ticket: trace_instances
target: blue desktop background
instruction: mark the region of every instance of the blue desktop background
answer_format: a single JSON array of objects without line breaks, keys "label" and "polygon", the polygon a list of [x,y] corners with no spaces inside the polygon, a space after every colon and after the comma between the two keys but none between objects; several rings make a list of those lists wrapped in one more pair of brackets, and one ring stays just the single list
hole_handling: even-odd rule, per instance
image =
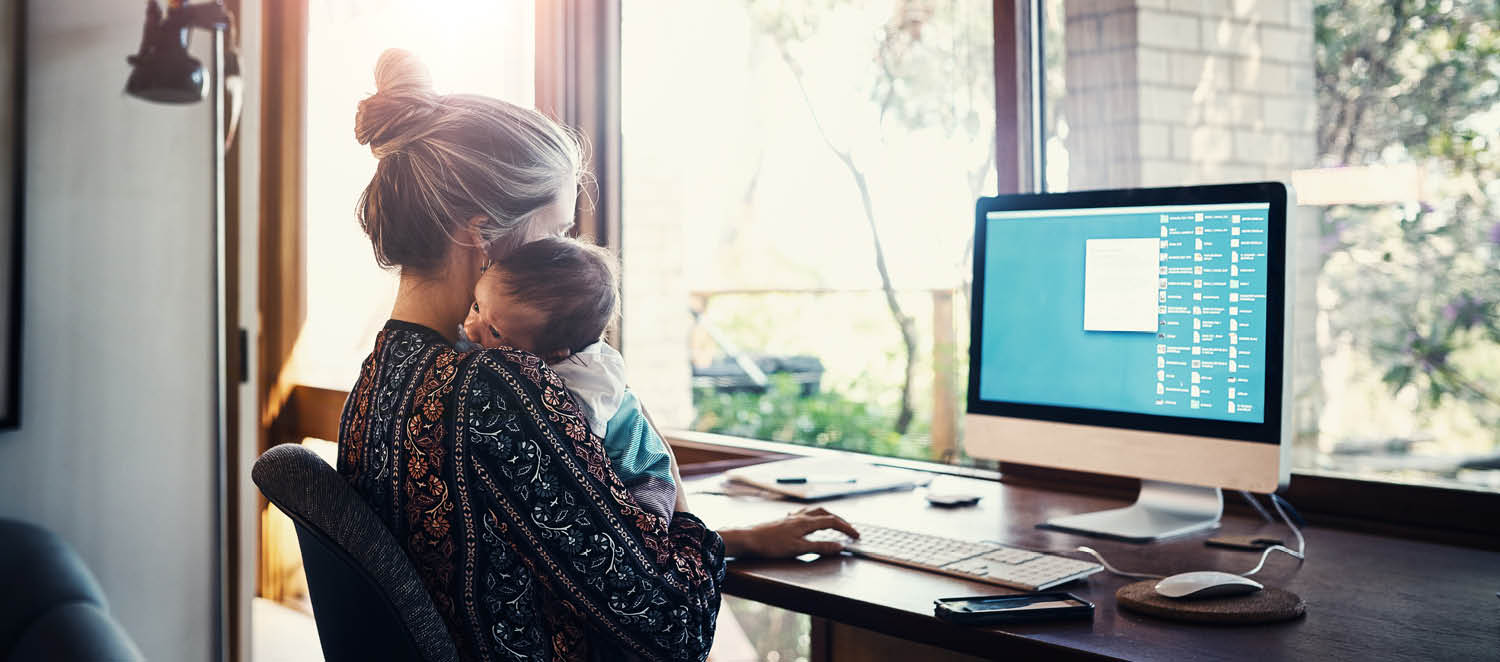
[{"label": "blue desktop background", "polygon": [[[1265,357],[1258,351],[1236,374],[1251,380],[1253,397],[1239,401],[1253,406],[1253,411],[1230,414],[1221,407],[1189,410],[1185,397],[1178,407],[1156,405],[1157,335],[1152,333],[1084,331],[1085,240],[1095,239],[1160,237],[1160,213],[1124,213],[1113,215],[986,220],[983,316],[979,393],[982,400],[1047,405],[1258,423],[1263,422]],[[1266,293],[1265,272],[1261,268],[1260,277],[1244,284],[1244,292]],[[1255,306],[1254,327],[1265,333],[1264,305]],[[1201,371],[1216,376],[1219,389],[1225,386],[1226,369]]]}]

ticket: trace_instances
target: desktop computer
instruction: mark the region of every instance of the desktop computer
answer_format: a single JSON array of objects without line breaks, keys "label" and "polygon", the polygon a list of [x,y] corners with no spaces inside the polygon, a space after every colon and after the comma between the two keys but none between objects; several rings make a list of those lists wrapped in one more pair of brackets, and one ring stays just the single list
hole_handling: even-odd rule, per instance
[{"label": "desktop computer", "polygon": [[1222,488],[1271,493],[1288,480],[1289,382],[1288,190],[1279,182],[1209,186],[1011,195],[980,199],[977,204],[965,448],[977,458],[1132,477],[1143,481],[1137,501],[1127,508],[1055,518],[1042,526],[1133,541],[1152,541],[1216,527],[1222,511]]}]

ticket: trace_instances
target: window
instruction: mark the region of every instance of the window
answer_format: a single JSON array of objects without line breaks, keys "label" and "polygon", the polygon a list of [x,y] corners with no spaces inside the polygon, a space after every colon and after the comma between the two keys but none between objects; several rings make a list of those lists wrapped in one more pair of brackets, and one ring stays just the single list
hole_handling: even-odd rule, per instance
[{"label": "window", "polygon": [[676,0],[668,3],[624,3],[621,34],[624,299],[623,339],[633,382],[661,425],[922,459],[956,460],[960,452],[956,436],[967,349],[967,295],[973,200],[994,190],[995,122],[991,1],[955,0],[917,4],[896,2],[798,3],[731,0]]},{"label": "window", "polygon": [[532,2],[490,2],[482,0],[443,3],[441,10],[417,0],[327,0],[308,4],[305,173],[305,286],[307,318],[296,343],[291,364],[296,383],[339,390],[349,389],[394,301],[396,274],[380,270],[355,215],[357,200],[375,171],[376,161],[368,148],[355,142],[352,129],[357,102],[374,92],[373,68],[381,51],[395,46],[416,52],[433,72],[436,90],[485,94],[530,107],[534,100],[534,22]]},{"label": "window", "polygon": [[1168,185],[1273,179],[1294,183],[1300,200],[1290,233],[1298,243],[1295,302],[1294,471],[1500,489],[1500,257],[1500,158],[1492,143],[1500,133],[1500,37],[1494,8],[1480,3],[1266,2],[1101,5],[1070,0],[1045,0],[1046,187],[1051,190]]}]

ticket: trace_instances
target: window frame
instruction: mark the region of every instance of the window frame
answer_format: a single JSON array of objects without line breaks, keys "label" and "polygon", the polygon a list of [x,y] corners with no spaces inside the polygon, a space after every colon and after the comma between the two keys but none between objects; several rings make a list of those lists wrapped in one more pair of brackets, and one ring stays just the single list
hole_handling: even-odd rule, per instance
[{"label": "window frame", "polygon": [[[298,266],[302,247],[294,240],[304,221],[296,201],[301,185],[296,148],[303,129],[298,77],[266,78],[262,145],[266,171],[261,176],[261,359],[262,391],[259,403],[267,446],[308,436],[335,439],[344,392],[279,383],[277,370],[288,340],[268,331],[294,329],[303,314]],[[620,206],[620,0],[565,0],[558,12],[546,13],[538,3],[537,101],[568,122],[570,115],[595,149],[591,165],[598,188],[582,230],[613,245],[626,218]],[[1500,551],[1500,519],[1476,517],[1475,513],[1500,512],[1500,493],[1293,471],[1289,486],[1280,491],[1314,524]],[[996,168],[999,194],[1039,188],[1036,130],[1030,118],[1040,115],[1033,92],[1035,62],[1039,57],[1039,0],[993,0],[995,35],[1013,35],[1013,39],[996,39]],[[879,464],[1131,499],[1138,488],[1136,479],[1010,463],[975,467],[866,455],[807,446],[681,430],[663,430],[691,474],[761,461],[829,453],[857,456]],[[305,67],[305,48],[285,53]],[[297,62],[277,62],[276,70],[298,72]],[[282,37],[268,24],[268,44]],[[1235,511],[1245,506],[1231,497],[1226,507]],[[557,72],[574,72],[559,79]]]}]

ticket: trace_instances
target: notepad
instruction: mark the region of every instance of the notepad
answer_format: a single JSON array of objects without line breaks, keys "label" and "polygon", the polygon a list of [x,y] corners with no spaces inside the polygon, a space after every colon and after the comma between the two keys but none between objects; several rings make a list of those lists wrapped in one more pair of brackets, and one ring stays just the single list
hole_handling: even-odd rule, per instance
[{"label": "notepad", "polygon": [[[873,492],[910,489],[929,483],[932,476],[923,472],[885,467],[838,458],[811,457],[760,464],[727,471],[725,479],[778,494],[786,498],[799,501],[814,501]],[[806,478],[808,482],[796,483],[777,482],[787,478]]]}]

